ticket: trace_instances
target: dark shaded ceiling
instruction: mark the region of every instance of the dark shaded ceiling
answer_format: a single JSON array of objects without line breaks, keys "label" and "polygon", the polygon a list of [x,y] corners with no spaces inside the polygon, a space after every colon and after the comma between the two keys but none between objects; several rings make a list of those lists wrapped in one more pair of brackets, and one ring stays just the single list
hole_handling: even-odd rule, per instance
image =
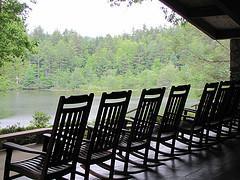
[{"label": "dark shaded ceiling", "polygon": [[240,0],[159,0],[183,17],[188,21],[199,29],[204,32],[212,38],[217,39],[240,38]]}]

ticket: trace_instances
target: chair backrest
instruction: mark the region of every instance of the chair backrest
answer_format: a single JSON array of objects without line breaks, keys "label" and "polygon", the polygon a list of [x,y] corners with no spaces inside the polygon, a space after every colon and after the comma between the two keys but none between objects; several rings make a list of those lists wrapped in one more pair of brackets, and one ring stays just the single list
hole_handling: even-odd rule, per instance
[{"label": "chair backrest", "polygon": [[159,111],[161,105],[165,90],[165,87],[161,88],[158,88],[146,90],[147,89],[143,89],[141,94],[136,112],[133,123],[132,122],[131,132],[130,130],[131,136],[130,141],[140,141],[150,139]]},{"label": "chair backrest", "polygon": [[161,136],[161,132],[177,132],[179,124],[180,123],[184,108],[187,98],[190,89],[190,85],[184,85],[180,86],[172,86],[167,102],[162,119],[160,123],[160,127],[159,136]]},{"label": "chair backrest", "polygon": [[231,102],[230,107],[227,114],[236,119],[240,119],[240,81],[235,81],[233,82],[234,84],[234,88]]},{"label": "chair backrest", "polygon": [[87,158],[90,158],[92,153],[107,150],[114,148],[116,148],[122,128],[124,124],[126,114],[132,90],[128,90],[130,91],[113,92],[109,94],[108,95],[105,91],[102,95],[94,127],[91,137],[90,145]]},{"label": "chair backrest", "polygon": [[239,109],[238,110],[239,106],[240,94],[240,81],[231,81],[231,87],[232,85],[230,97],[229,99],[229,103],[228,101],[229,105],[226,108],[226,110],[224,116],[228,117],[232,117],[236,114]]},{"label": "chair backrest", "polygon": [[206,84],[203,90],[199,104],[197,110],[194,121],[194,125],[199,125],[203,126],[207,120],[209,116],[209,115],[213,102],[219,83],[215,82],[217,83],[206,83]]},{"label": "chair backrest", "polygon": [[219,85],[218,90],[217,90],[213,105],[211,109],[210,115],[209,122],[216,121],[221,121],[224,116],[226,116],[226,114],[228,110],[228,106],[230,105],[232,93],[233,91],[233,86],[231,81],[221,81]]},{"label": "chair backrest", "polygon": [[63,96],[60,97],[56,114],[50,139],[47,149],[47,158],[46,158],[44,171],[46,171],[46,168],[67,163],[73,161],[79,152],[87,122],[91,107],[94,95],[92,93],[89,95],[71,96],[67,98]]}]

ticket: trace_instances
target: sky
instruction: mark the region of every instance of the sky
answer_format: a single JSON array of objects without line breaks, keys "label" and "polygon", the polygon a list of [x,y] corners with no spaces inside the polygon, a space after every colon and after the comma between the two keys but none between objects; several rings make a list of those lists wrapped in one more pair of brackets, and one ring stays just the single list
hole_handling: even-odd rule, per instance
[{"label": "sky", "polygon": [[30,33],[36,26],[41,26],[45,32],[50,33],[56,30],[63,32],[65,29],[77,31],[80,35],[93,37],[100,36],[104,36],[107,34],[115,35],[119,35],[125,33],[131,33],[132,29],[138,29],[142,28],[144,24],[149,28],[152,27],[167,26],[170,24],[164,19],[164,15],[160,8],[163,5],[157,0],[146,0],[141,4],[135,4],[129,7],[125,5],[121,5],[120,7],[111,7],[107,0],[37,0],[37,4],[31,5],[32,9],[29,14],[27,21],[27,28]]}]

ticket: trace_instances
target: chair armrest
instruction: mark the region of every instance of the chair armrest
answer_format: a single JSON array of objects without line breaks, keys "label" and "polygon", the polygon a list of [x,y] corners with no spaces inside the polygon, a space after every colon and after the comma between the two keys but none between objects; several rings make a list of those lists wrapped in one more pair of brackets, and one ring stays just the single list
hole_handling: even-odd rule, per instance
[{"label": "chair armrest", "polygon": [[181,116],[184,117],[184,118],[193,120],[195,118],[193,116],[183,115]]},{"label": "chair armrest", "polygon": [[87,125],[87,129],[91,129],[92,131],[94,129],[94,125]]},{"label": "chair armrest", "polygon": [[43,137],[43,144],[42,151],[45,152],[47,151],[47,147],[49,143],[51,135],[50,133],[46,133],[42,135]]},{"label": "chair armrest", "polygon": [[82,141],[82,145],[84,145],[90,143],[92,141],[89,139],[83,139]]},{"label": "chair armrest", "polygon": [[87,139],[83,139],[82,142],[90,142],[92,140]]},{"label": "chair armrest", "polygon": [[7,142],[3,144],[3,148],[14,150],[17,150],[28,153],[37,154],[45,155],[47,153],[37,150],[35,150],[35,149],[20,145],[19,145],[15,143],[9,142]]},{"label": "chair armrest", "polygon": [[132,117],[125,117],[125,120],[128,122],[132,123],[134,120],[134,118]]},{"label": "chair armrest", "polygon": [[94,125],[87,125],[87,129],[86,127],[87,133],[87,139],[89,140],[91,137],[94,127]]},{"label": "chair armrest", "polygon": [[132,117],[125,117],[126,124],[124,125],[126,126],[122,127],[128,129],[132,127],[132,123],[134,122],[134,118]]},{"label": "chair armrest", "polygon": [[127,129],[123,129],[121,130],[125,133],[130,133],[131,131]]},{"label": "chair armrest", "polygon": [[156,120],[156,124],[160,124],[162,120],[163,116],[163,115],[158,114]]},{"label": "chair armrest", "polygon": [[129,114],[137,110],[137,108],[133,109],[132,109],[125,114]]},{"label": "chair armrest", "polygon": [[191,107],[195,109],[197,109],[199,104],[198,103],[191,106]]},{"label": "chair armrest", "polygon": [[194,122],[194,117],[185,115],[182,115],[183,121]]},{"label": "chair armrest", "polygon": [[196,109],[186,108],[185,107],[184,112],[188,113],[186,112],[195,113],[198,111]]}]

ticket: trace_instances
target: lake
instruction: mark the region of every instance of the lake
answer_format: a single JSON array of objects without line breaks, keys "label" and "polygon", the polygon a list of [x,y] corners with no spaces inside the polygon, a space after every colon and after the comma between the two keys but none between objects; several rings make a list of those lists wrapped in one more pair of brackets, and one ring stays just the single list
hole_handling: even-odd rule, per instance
[{"label": "lake", "polygon": [[[0,94],[0,129],[11,125],[18,124],[21,126],[27,126],[32,119],[32,115],[37,111],[46,112],[44,113],[50,114],[52,118],[51,121],[53,120],[56,110],[59,96],[63,95],[67,96],[79,94],[75,92],[66,92],[37,90],[29,91],[11,91],[5,94]],[[100,96],[95,96],[90,115],[89,120],[94,120],[96,116],[97,111],[100,99]],[[136,107],[138,102],[139,97],[132,96],[129,106],[129,109],[132,109]],[[194,104],[197,100],[191,100],[187,102],[187,106]],[[166,102],[166,98],[164,98],[164,102]]]}]

